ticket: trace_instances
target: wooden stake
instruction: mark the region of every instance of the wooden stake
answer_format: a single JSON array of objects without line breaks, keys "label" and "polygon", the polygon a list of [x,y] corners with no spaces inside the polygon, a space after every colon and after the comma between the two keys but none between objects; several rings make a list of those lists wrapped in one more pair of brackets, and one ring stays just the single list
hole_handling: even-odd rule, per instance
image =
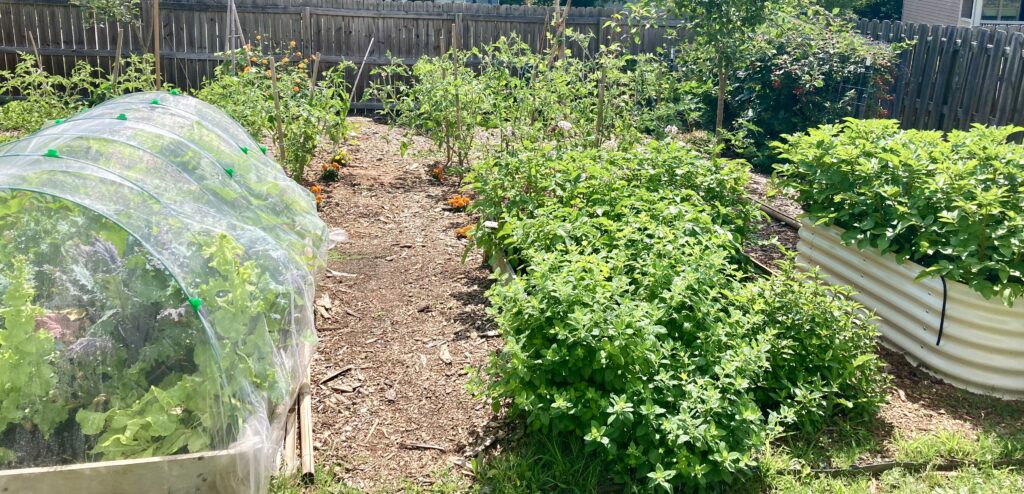
[{"label": "wooden stake", "polygon": [[284,458],[284,475],[292,475],[298,470],[297,443],[298,415],[297,406],[293,405],[288,414],[286,421],[286,426],[285,445],[283,454]]},{"label": "wooden stake", "polygon": [[116,46],[115,59],[111,77],[113,85],[116,87],[118,79],[120,74],[122,61],[123,38],[124,32],[118,23],[117,39]]},{"label": "wooden stake", "polygon": [[44,72],[43,64],[42,60],[39,54],[38,47],[35,40],[33,33],[31,31],[27,31],[28,36],[30,41],[33,52],[36,59],[38,68],[40,72]]},{"label": "wooden stake", "polygon": [[307,368],[306,373],[305,380],[300,389],[299,425],[300,429],[302,477],[305,482],[310,483],[314,480],[314,466],[312,430],[313,426],[312,419],[311,392],[309,378],[309,372]]},{"label": "wooden stake", "polygon": [[[309,86],[309,91],[312,92],[315,88],[316,83],[318,76],[319,70],[319,66],[321,55],[319,51],[313,56],[314,60]],[[353,84],[353,92],[355,86]],[[350,105],[351,103],[351,97],[350,99]]]},{"label": "wooden stake", "polygon": [[[283,165],[286,157],[283,128],[281,120],[281,111],[279,91],[276,72],[276,59],[272,54],[270,57],[270,64],[272,88],[275,112],[276,134],[275,140],[277,145],[279,158]],[[296,179],[301,179],[301,177],[292,177]]]},{"label": "wooden stake", "polygon": [[605,89],[606,83],[607,67],[602,65],[602,69],[599,81],[598,94],[598,103],[596,119],[595,138],[595,147],[599,149],[602,144],[602,138],[604,121],[605,99]]},{"label": "wooden stake", "polygon": [[152,18],[153,28],[153,51],[155,59],[155,89],[159,91],[162,86],[161,69],[160,42],[161,23],[159,9],[159,0],[153,0]]}]

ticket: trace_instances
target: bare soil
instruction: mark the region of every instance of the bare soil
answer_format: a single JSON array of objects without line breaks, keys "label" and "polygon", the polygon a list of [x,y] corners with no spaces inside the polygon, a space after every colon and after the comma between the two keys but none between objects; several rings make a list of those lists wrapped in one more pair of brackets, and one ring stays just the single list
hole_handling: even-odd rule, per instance
[{"label": "bare soil", "polygon": [[[340,182],[323,186],[322,216],[331,228],[344,228],[350,239],[332,250],[326,275],[318,282],[318,297],[329,296],[318,304],[319,349],[312,366],[316,460],[351,486],[373,490],[393,486],[398,482],[429,483],[433,473],[452,466],[466,448],[478,439],[493,415],[488,404],[472,397],[466,386],[472,374],[500,344],[484,312],[484,293],[491,283],[489,271],[475,252],[461,262],[466,243],[453,232],[473,219],[448,207],[445,200],[458,191],[457,184],[439,182],[429,174],[434,161],[422,157],[430,143],[418,139],[407,157],[399,157],[399,133],[368,119],[354,118],[357,129],[347,146],[352,163],[342,170]],[[311,177],[330,156],[326,152],[311,165]]]}]

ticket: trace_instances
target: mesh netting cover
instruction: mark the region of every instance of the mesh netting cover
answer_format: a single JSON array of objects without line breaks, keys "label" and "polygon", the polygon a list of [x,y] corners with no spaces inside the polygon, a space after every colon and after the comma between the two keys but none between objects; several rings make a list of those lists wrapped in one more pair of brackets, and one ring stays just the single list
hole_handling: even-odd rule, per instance
[{"label": "mesh netting cover", "polygon": [[166,93],[140,93],[114,99],[25,138],[0,146],[0,471],[226,450],[245,451],[244,460],[254,464],[251,490],[262,490],[282,442],[286,413],[309,363],[315,338],[313,313],[314,275],[324,262],[329,237],[309,191],[288,178],[255,140],[223,112],[192,97]]}]

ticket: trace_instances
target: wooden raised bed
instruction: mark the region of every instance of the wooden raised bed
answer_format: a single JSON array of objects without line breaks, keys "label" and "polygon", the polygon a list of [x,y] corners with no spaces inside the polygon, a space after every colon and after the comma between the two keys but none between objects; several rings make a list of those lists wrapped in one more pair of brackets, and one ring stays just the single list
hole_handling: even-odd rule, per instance
[{"label": "wooden raised bed", "polygon": [[908,360],[950,384],[979,393],[1012,399],[1024,399],[1024,302],[1008,308],[997,299],[987,300],[967,286],[954,281],[935,278],[914,280],[924,268],[911,262],[897,264],[892,254],[880,255],[876,250],[863,251],[842,244],[839,229],[816,226],[805,220],[799,231],[798,262],[808,266],[818,266],[831,284],[851,285],[858,293],[852,297],[878,315],[877,323],[885,345],[904,354]]},{"label": "wooden raised bed", "polygon": [[265,475],[262,465],[256,464],[262,456],[257,440],[244,440],[226,450],[139,459],[98,462],[64,466],[0,470],[0,493],[9,494],[133,494],[146,493],[177,494],[246,494],[259,491]]}]

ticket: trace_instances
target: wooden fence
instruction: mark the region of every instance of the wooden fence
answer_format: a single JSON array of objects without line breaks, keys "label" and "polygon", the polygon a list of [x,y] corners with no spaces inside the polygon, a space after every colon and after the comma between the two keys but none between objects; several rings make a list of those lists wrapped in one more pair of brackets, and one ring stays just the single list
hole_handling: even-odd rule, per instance
[{"label": "wooden fence", "polygon": [[905,128],[952,130],[969,128],[972,123],[999,125],[1008,124],[1024,125],[1024,32],[1009,32],[1003,28],[914,25],[898,22],[861,20],[857,26],[863,34],[879,41],[890,43],[914,41],[913,46],[902,52],[889,111],[891,116],[900,120]]},{"label": "wooden fence", "polygon": [[[438,55],[452,45],[452,37],[463,48],[482,46],[514,33],[537,50],[542,49],[553,10],[548,7],[368,0],[235,0],[242,31],[250,42],[258,34],[277,45],[294,41],[305,54],[320,53],[325,68],[342,61],[361,62],[373,38],[374,42],[367,61],[367,74],[373,66],[390,63],[389,55],[410,64],[423,55]],[[64,0],[0,1],[0,69],[12,69],[18,53],[38,50],[46,69],[65,74],[80,59],[108,70],[115,56],[118,25],[86,23],[81,10]],[[214,72],[227,45],[227,0],[175,0],[160,2],[162,71],[168,81],[180,87],[193,88]],[[612,33],[604,26],[619,10],[608,8],[572,8],[566,24],[577,32],[593,35],[588,47],[571,46],[577,54],[596,51],[599,39],[607,42]],[[144,4],[142,25],[126,26],[122,53],[138,53],[150,50],[152,35],[148,0]],[[631,50],[649,52],[671,40],[678,22],[669,20],[642,30],[639,43],[629,42]],[[349,80],[360,89],[367,78],[354,82],[354,70]]]}]

